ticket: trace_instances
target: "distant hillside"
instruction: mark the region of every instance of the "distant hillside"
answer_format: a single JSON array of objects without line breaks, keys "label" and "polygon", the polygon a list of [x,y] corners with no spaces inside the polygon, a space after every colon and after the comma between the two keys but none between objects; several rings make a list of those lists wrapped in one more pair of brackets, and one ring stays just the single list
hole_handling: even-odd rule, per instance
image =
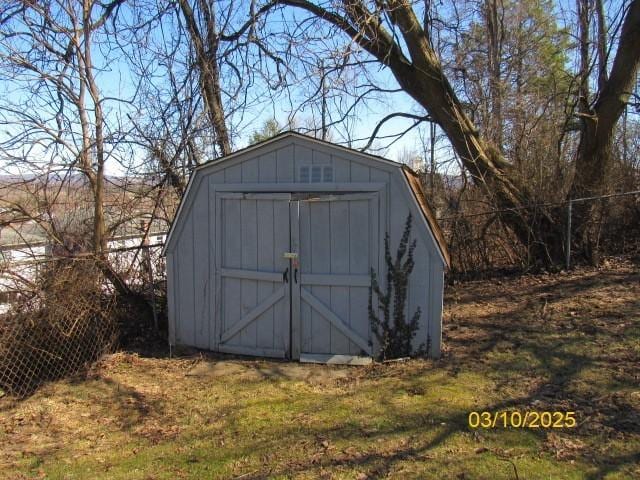
[{"label": "distant hillside", "polygon": [[[57,174],[42,175],[30,174],[19,175],[5,174],[0,174],[0,187],[5,186],[18,185],[26,182],[31,183],[49,184],[50,186],[60,185],[64,183],[74,186],[80,186],[88,184],[85,176],[79,173],[76,173],[71,175],[65,176]],[[127,185],[154,185],[160,179],[155,175],[143,176],[105,176],[105,184],[112,185],[121,187]]]}]

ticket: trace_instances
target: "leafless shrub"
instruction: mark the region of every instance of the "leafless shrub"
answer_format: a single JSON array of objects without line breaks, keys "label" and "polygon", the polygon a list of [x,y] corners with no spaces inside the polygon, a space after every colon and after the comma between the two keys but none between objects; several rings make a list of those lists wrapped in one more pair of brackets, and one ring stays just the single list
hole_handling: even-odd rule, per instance
[{"label": "leafless shrub", "polygon": [[116,343],[117,331],[112,314],[115,296],[104,291],[103,287],[105,283],[101,269],[93,259],[61,259],[47,264],[42,270],[32,296],[17,304],[6,314],[0,317],[0,389],[19,398],[29,395],[45,382],[81,372],[104,353],[112,350]]}]

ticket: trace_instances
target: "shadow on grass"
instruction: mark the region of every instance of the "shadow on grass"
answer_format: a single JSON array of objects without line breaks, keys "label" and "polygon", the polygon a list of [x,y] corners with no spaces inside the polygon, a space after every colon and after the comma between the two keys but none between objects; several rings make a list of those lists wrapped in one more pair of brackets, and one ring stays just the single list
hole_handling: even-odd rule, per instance
[{"label": "shadow on grass", "polygon": [[[447,331],[448,352],[443,360],[419,366],[381,366],[355,370],[363,385],[354,388],[371,388],[371,395],[378,397],[376,377],[393,378],[391,394],[400,389],[420,395],[425,389],[425,379],[435,368],[454,376],[468,373],[490,379],[497,390],[492,398],[503,396],[504,400],[473,406],[474,410],[483,411],[571,409],[577,410],[580,424],[576,430],[562,430],[561,435],[581,439],[587,444],[581,459],[592,467],[586,476],[593,480],[615,472],[625,473],[640,461],[640,413],[637,406],[623,396],[611,398],[608,392],[577,386],[585,371],[596,371],[608,388],[637,389],[637,376],[616,376],[622,360],[629,372],[637,372],[636,356],[621,359],[606,351],[614,346],[613,335],[603,347],[593,343],[597,335],[607,335],[606,327],[595,331],[586,327],[592,319],[555,318],[545,315],[542,302],[534,295],[585,295],[598,288],[625,285],[640,278],[637,274],[608,274],[603,277],[595,276],[582,280],[570,279],[523,286],[517,294],[529,300],[501,303],[499,311],[484,316],[473,313],[455,319],[457,329]],[[286,458],[242,475],[243,480],[315,472],[319,468],[347,468],[366,469],[370,477],[383,477],[407,460],[430,463],[436,449],[446,447],[456,435],[471,431],[468,426],[468,412],[456,407],[421,413],[404,410],[388,398],[381,397],[380,402],[385,413],[385,422],[375,429],[369,428],[358,414],[341,425],[284,425],[274,417],[273,425],[267,425],[261,438],[242,438],[233,457],[256,455],[256,451],[283,452],[283,446],[304,444],[305,457],[296,459]],[[90,386],[91,397],[113,416],[119,429],[130,432],[151,416],[165,420],[166,413],[161,400],[151,398],[106,377]],[[301,380],[296,364],[256,360],[208,353],[201,356],[206,363],[240,363],[255,374],[241,380],[254,388],[267,380]],[[194,435],[205,442],[213,435],[228,435],[243,429],[246,412],[246,398],[211,414],[217,422],[213,428],[204,428]],[[355,442],[364,438],[371,446],[360,452],[337,451],[317,440]],[[633,440],[634,444],[626,454],[598,447],[612,438]],[[314,400],[314,405],[331,404],[348,399],[351,391],[318,393],[327,397]],[[517,466],[518,459],[504,459],[497,448],[486,453],[505,463],[505,471],[511,472],[510,461]],[[548,430],[526,430],[526,434],[535,436],[538,449],[544,444]],[[485,301],[512,295],[494,287],[491,293],[484,294]],[[621,310],[637,311],[638,298],[617,304]],[[281,387],[294,399],[297,392],[292,384],[283,383]],[[597,413],[599,424],[580,413],[588,410]],[[472,288],[464,294],[473,304],[478,299]],[[638,323],[637,315],[629,321]]]},{"label": "shadow on grass", "polygon": [[[242,475],[252,480],[305,473],[312,474],[319,468],[350,468],[364,469],[370,478],[381,478],[392,472],[399,462],[409,461],[430,463],[434,457],[434,449],[446,446],[453,436],[472,431],[468,428],[468,412],[461,412],[433,417],[419,413],[401,414],[393,403],[383,401],[389,412],[398,412],[391,415],[387,426],[373,431],[356,423],[326,428],[308,428],[301,432],[298,428],[278,432],[276,438],[255,443],[245,452],[248,456],[256,449],[268,451],[277,448],[279,444],[295,444],[302,437],[306,438],[309,445],[303,459],[290,460],[280,465]],[[640,449],[626,455],[610,456],[601,451],[588,453],[583,459],[593,468],[587,478],[598,479],[608,473],[625,470],[636,465],[640,454]],[[514,398],[477,407],[478,411],[494,412],[517,409],[528,404],[540,394],[540,389],[529,395]],[[318,439],[327,439],[333,442],[361,441],[365,437],[372,447],[361,452],[333,451],[324,449]],[[488,454],[493,456],[494,462],[505,461],[505,471],[510,473],[512,467],[518,472],[518,459],[503,455],[499,449],[489,449]],[[541,445],[545,441],[547,430],[526,430],[529,435],[537,436]],[[377,450],[378,440],[388,442],[381,451]],[[394,438],[405,438],[397,446],[391,446]],[[452,479],[452,472],[448,471],[447,476]]]},{"label": "shadow on grass", "polygon": [[[610,373],[619,366],[594,343],[595,335],[607,335],[606,327],[596,331],[589,325],[592,318],[584,320],[549,318],[541,310],[540,301],[522,301],[512,308],[506,308],[485,318],[463,319],[459,322],[478,332],[471,338],[448,336],[447,340],[453,344],[449,356],[437,364],[454,375],[460,372],[486,373],[495,383],[499,393],[508,389],[510,381],[528,380],[530,387],[521,388],[522,394],[505,394],[505,400],[474,407],[478,411],[496,412],[518,410],[557,411],[576,410],[579,423],[577,429],[561,431],[563,437],[583,439],[585,446],[578,455],[591,467],[587,479],[601,478],[610,473],[632,471],[640,458],[640,449],[637,436],[640,432],[640,413],[637,406],[622,398],[614,402],[606,391],[595,391],[586,383],[586,390],[578,381],[586,370],[598,371],[608,388],[637,388],[637,377],[615,378]],[[316,446],[311,449],[308,460],[297,460],[267,471],[255,472],[242,477],[254,479],[313,471],[318,468],[348,467],[369,469],[369,476],[379,477],[391,472],[396,464],[406,460],[429,461],[433,450],[446,445],[454,435],[468,431],[468,412],[461,411],[438,417],[439,426],[429,422],[428,415],[402,414],[392,402],[386,402],[386,407],[391,414],[390,426],[374,432],[352,425],[329,428],[310,428],[303,434],[308,438],[325,438],[349,442],[366,437],[375,445],[376,440],[391,436],[409,437],[408,443],[381,451],[367,451],[355,454],[327,452]],[[599,288],[626,285],[639,279],[637,274],[608,274],[605,278],[597,276],[578,282],[574,279],[556,281],[551,285],[532,285],[520,293],[530,298],[539,294],[556,294],[559,290],[563,296],[586,295]],[[601,447],[613,438],[634,440],[631,453],[619,454]],[[528,429],[527,433],[536,437],[540,449],[544,445],[549,429]],[[637,311],[637,299],[632,298],[617,305],[623,311]],[[295,439],[297,431],[280,433],[278,440],[287,444]],[[517,469],[517,459],[502,458],[498,453],[492,452],[496,459],[511,463]],[[590,418],[584,411],[594,412],[594,418]],[[635,356],[627,360],[633,364]]]},{"label": "shadow on grass", "polygon": [[[473,407],[478,411],[497,412],[515,410],[558,411],[575,410],[578,414],[579,427],[559,432],[566,438],[581,439],[585,446],[574,454],[590,467],[588,478],[601,478],[608,473],[625,472],[634,468],[640,455],[640,413],[637,406],[626,400],[612,401],[608,390],[637,388],[637,376],[616,377],[620,359],[606,352],[616,341],[606,326],[593,328],[593,320],[604,312],[592,312],[588,318],[573,318],[545,312],[544,303],[535,296],[545,295],[546,302],[576,296],[588,296],[597,289],[625,286],[640,279],[638,273],[591,275],[581,280],[573,278],[547,280],[542,284],[518,285],[520,301],[500,303],[497,313],[456,318],[457,330],[447,332],[448,354],[434,366],[454,376],[460,373],[471,373],[492,379],[498,397],[504,393],[504,400]],[[446,446],[454,436],[469,431],[467,410],[435,415],[404,412],[394,403],[383,398],[382,402],[388,419],[384,427],[372,431],[357,418],[340,426],[275,428],[264,432],[268,439],[254,441],[239,454],[249,456],[257,451],[276,451],[284,445],[305,444],[305,458],[282,460],[280,464],[244,474],[242,478],[255,479],[315,471],[319,468],[365,468],[373,478],[391,473],[399,462],[409,460],[429,462],[434,450]],[[297,380],[287,365],[274,362],[247,381],[259,383],[267,379]],[[391,372],[387,375],[398,379],[398,387],[410,392],[432,368],[431,364],[423,369],[409,373],[384,367]],[[323,447],[318,438],[346,442],[367,439],[373,447],[361,452],[340,452]],[[515,295],[495,288],[483,297],[472,290],[464,293],[468,301],[506,299]],[[624,454],[602,447],[613,438],[633,440],[632,452]],[[530,429],[525,432],[536,438],[537,449],[543,449],[550,430]],[[229,411],[228,425],[238,425],[245,409],[240,405]],[[622,311],[637,312],[638,300],[632,297],[615,305]],[[518,460],[505,458],[496,450],[488,452],[498,461],[504,461],[506,471],[512,472],[508,461],[517,468]],[[588,371],[597,371],[602,384],[592,387],[583,375]],[[366,382],[380,373],[374,368],[364,374],[361,381]],[[326,402],[339,402],[351,393],[333,394]],[[633,372],[634,355],[625,360],[628,371]],[[601,337],[609,340],[603,347],[594,341]],[[380,448],[376,447],[378,439],[389,443]],[[389,439],[403,437],[404,442]]]},{"label": "shadow on grass", "polygon": [[[562,411],[569,409],[578,412],[579,428],[560,432],[571,438],[581,438],[586,444],[581,459],[592,467],[589,478],[600,478],[608,473],[634,468],[640,454],[638,439],[640,428],[638,407],[627,401],[612,402],[607,392],[584,389],[577,382],[585,371],[597,371],[610,388],[636,388],[638,380],[631,377],[614,379],[612,372],[619,366],[608,363],[613,360],[594,341],[596,335],[607,334],[606,326],[594,332],[589,319],[553,318],[546,314],[540,300],[526,300],[502,306],[502,310],[486,316],[456,319],[458,325],[474,332],[466,337],[459,332],[446,335],[451,347],[447,357],[435,365],[454,376],[461,372],[472,372],[492,379],[499,394],[504,391],[505,400],[474,407],[478,411],[496,412],[513,410]],[[368,468],[371,476],[378,477],[391,472],[397,463],[409,459],[428,462],[432,450],[445,446],[454,435],[468,431],[468,412],[461,411],[437,417],[438,426],[431,422],[428,414],[401,413],[395,404],[382,399],[390,417],[389,426],[373,432],[356,422],[336,427],[274,430],[273,439],[260,441],[252,445],[265,450],[276,449],[282,444],[295,444],[302,435],[310,443],[308,459],[291,460],[277,467],[246,474],[242,477],[255,479],[310,471],[322,467],[349,467]],[[627,285],[639,278],[637,274],[609,274],[578,281],[574,279],[554,280],[551,285],[528,285],[518,294],[530,298],[540,294],[585,295],[599,288]],[[313,438],[348,441],[366,438],[373,443],[390,436],[409,437],[409,442],[398,446],[352,454],[325,450],[314,443]],[[624,455],[599,447],[612,438],[625,438],[626,434],[633,436],[636,450]],[[286,367],[275,362],[269,368],[269,373],[249,381],[261,382],[266,378],[293,379]],[[425,370],[406,375],[399,369],[390,374],[403,382],[419,381]],[[638,299],[631,298],[616,305],[623,311],[637,311]],[[536,437],[540,449],[550,431],[529,429],[527,433]],[[510,382],[528,381],[516,394],[508,393]],[[585,411],[597,413],[599,423],[585,415]],[[505,459],[492,452],[496,459],[517,465],[518,461]],[[239,407],[230,414],[240,419],[243,408]],[[475,299],[474,292],[468,292],[468,297]],[[408,392],[412,385],[401,385]],[[334,401],[340,401],[340,395],[334,395]],[[626,362],[633,363],[635,357],[630,357]],[[246,454],[251,455],[254,449],[247,449]]]},{"label": "shadow on grass", "polygon": [[[550,294],[557,298],[566,298],[581,293],[586,293],[603,286],[622,286],[640,282],[640,272],[599,271],[595,270],[577,277],[572,274],[561,276],[555,275],[527,277],[516,277],[515,282],[523,282],[521,293],[531,297],[542,294]],[[471,302],[494,301],[498,299],[508,300],[517,295],[507,289],[500,289],[496,291],[496,287],[509,283],[503,279],[496,279],[487,281],[477,281],[467,285],[478,287],[484,284],[495,287],[480,290],[476,288],[466,289],[462,292],[457,292],[457,287],[448,287],[445,293],[446,300],[451,300],[452,292],[456,291],[457,303],[463,304]]]}]

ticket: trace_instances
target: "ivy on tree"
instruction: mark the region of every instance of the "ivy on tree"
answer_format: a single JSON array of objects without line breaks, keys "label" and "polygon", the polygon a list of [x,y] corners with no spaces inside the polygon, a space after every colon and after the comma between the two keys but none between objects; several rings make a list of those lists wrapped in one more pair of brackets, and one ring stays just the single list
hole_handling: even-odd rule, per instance
[{"label": "ivy on tree", "polygon": [[[380,287],[375,269],[371,268],[371,285],[369,292],[368,312],[373,331],[380,345],[380,356],[382,360],[409,356],[412,352],[412,341],[417,332],[421,310],[419,306],[408,321],[405,312],[409,278],[414,266],[414,253],[416,246],[416,240],[410,241],[413,215],[409,214],[406,220],[403,234],[394,259],[390,251],[390,240],[388,231],[385,235],[384,244],[385,248],[386,278],[386,287],[384,293]],[[373,306],[373,296],[374,292],[378,302],[378,313]]]}]

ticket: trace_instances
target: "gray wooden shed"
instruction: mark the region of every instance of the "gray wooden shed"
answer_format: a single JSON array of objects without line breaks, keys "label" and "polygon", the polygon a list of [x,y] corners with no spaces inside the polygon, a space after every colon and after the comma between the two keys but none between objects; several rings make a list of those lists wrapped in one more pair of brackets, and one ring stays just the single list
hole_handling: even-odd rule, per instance
[{"label": "gray wooden shed", "polygon": [[415,267],[409,282],[408,315],[420,306],[422,313],[415,346],[429,341],[431,357],[440,355],[444,271],[448,263],[447,249],[416,175],[405,165],[298,134],[288,132],[197,168],[192,175],[170,231],[165,245],[170,343],[223,352],[280,358],[328,360],[333,356],[358,356],[375,354],[376,344],[367,313],[371,267],[384,279],[384,234],[390,233],[392,253],[396,250],[409,211],[414,217],[412,237],[417,239]]}]

